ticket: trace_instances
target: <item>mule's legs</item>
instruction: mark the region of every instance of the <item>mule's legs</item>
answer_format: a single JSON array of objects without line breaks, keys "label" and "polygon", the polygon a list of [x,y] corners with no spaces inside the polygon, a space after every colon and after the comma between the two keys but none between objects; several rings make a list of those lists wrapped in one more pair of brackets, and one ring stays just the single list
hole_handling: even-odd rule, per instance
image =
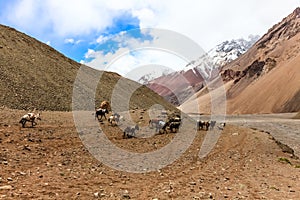
[{"label": "mule's legs", "polygon": [[37,124],[37,123],[34,119],[33,123],[35,127]]},{"label": "mule's legs", "polygon": [[30,121],[32,122],[32,127],[34,127],[37,123],[36,124],[35,120]]},{"label": "mule's legs", "polygon": [[160,129],[161,128],[159,124],[158,125],[157,123],[155,132],[157,133]]},{"label": "mule's legs", "polygon": [[22,126],[24,129],[26,122],[26,120],[22,120]]}]

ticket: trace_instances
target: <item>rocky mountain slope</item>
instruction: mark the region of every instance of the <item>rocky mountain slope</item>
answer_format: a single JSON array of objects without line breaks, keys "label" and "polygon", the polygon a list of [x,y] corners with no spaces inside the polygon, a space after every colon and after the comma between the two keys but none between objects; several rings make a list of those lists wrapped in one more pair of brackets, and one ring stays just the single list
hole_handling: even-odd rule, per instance
[{"label": "rocky mountain slope", "polygon": [[[71,110],[73,86],[77,73],[81,66],[80,64],[66,57],[49,46],[38,41],[37,40],[9,27],[0,25],[0,69],[1,73],[0,78],[0,106],[18,109],[24,109],[29,110],[34,108],[42,110],[60,110],[62,111]],[[146,87],[132,81],[126,79],[122,79],[124,84],[124,92],[130,91],[130,88],[138,88],[133,94],[130,100],[130,107],[148,108],[154,104],[160,104],[166,108],[173,109],[172,105],[164,101],[164,99]],[[121,78],[118,74],[98,71],[85,66],[86,79],[93,78],[99,82],[96,92],[95,103],[98,106],[102,100],[110,100],[111,96],[116,84]],[[87,85],[81,95],[85,95],[87,91],[91,92],[92,88]],[[99,75],[101,72],[101,79],[96,79]],[[122,96],[118,98],[120,101],[124,100]],[[84,80],[80,80],[84,84]],[[87,102],[80,102],[84,104]]]},{"label": "rocky mountain slope", "polygon": [[144,78],[154,77],[149,74],[141,79],[144,84],[148,82],[147,86],[162,96],[170,102],[176,105],[180,105],[196,92],[200,90],[205,84],[204,80],[209,80],[218,74],[220,68],[236,59],[244,53],[258,40],[259,36],[251,36],[246,40],[241,38],[236,40],[226,41],[218,45],[203,56],[202,56],[186,65],[183,70],[175,72],[170,73],[159,77],[150,81]]},{"label": "rocky mountain slope", "polygon": [[[294,112],[300,110],[300,46],[300,8],[298,8],[279,23],[275,25],[251,48],[237,59],[223,67],[221,73],[223,79],[227,90],[227,113],[262,113],[285,112]],[[210,112],[210,102],[203,103],[203,95],[198,94],[191,98],[180,107],[187,112],[189,105],[193,102],[202,102],[201,109],[205,112]]]}]

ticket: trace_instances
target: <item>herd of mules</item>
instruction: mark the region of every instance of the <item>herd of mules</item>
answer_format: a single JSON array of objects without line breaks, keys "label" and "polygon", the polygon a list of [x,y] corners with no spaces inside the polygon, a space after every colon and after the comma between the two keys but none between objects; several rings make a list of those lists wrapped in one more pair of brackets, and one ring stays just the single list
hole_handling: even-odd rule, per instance
[{"label": "herd of mules", "polygon": [[[167,115],[166,119],[159,118],[151,119],[149,121],[149,128],[155,128],[155,132],[159,134],[163,134],[168,132],[174,133],[178,132],[180,127],[182,124],[182,120],[180,114],[173,113],[168,115],[163,111],[161,113]],[[110,106],[109,102],[103,101],[98,109],[95,110],[95,120],[101,121],[105,119],[113,126],[118,125],[118,124],[122,118],[124,121],[124,117],[117,113],[112,113],[110,117],[107,120],[106,114],[109,114]],[[24,115],[19,122],[24,129],[26,122],[30,122],[32,128],[37,124],[36,120],[41,120],[41,114],[39,113],[36,114],[32,112]],[[216,121],[201,121],[199,120],[196,122],[197,130],[213,130],[216,125]],[[132,138],[136,137],[136,131],[140,130],[139,124],[132,126],[128,126],[124,129],[123,134],[123,138]],[[220,123],[222,129],[225,125],[225,123]]]}]

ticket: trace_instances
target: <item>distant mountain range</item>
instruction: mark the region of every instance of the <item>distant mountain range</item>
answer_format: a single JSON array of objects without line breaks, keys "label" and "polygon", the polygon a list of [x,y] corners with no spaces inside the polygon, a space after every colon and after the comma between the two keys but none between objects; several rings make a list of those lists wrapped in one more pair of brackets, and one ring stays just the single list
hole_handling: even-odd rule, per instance
[{"label": "distant mountain range", "polygon": [[202,56],[186,65],[181,71],[171,72],[172,73],[165,72],[158,77],[157,78],[157,74],[148,74],[142,77],[139,80],[140,83],[145,84],[150,88],[162,96],[175,105],[179,105],[192,95],[196,91],[200,90],[204,85],[204,80],[208,80],[214,77],[218,72],[220,68],[234,60],[240,56],[248,50],[260,37],[251,35],[248,40],[242,39],[233,40],[224,42],[218,45],[203,56]]},{"label": "distant mountain range", "polygon": [[[219,73],[221,76],[225,86],[227,99],[227,113],[263,113],[286,112],[296,112],[300,110],[300,35],[300,7],[288,16],[268,30],[268,32],[262,37],[245,53],[240,56],[236,59],[224,65]],[[207,88],[205,87],[180,105],[181,109],[186,112],[193,112],[190,105],[198,103],[200,110],[205,113],[211,112],[211,102],[207,101],[208,97]]]}]

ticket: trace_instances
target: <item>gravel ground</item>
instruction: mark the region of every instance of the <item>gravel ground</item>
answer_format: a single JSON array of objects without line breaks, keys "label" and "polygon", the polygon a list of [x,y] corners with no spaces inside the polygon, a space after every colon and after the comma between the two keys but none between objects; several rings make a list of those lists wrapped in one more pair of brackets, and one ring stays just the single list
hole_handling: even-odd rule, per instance
[{"label": "gravel ground", "polygon": [[[252,115],[248,114],[242,115],[226,115],[226,122],[230,124],[247,127],[255,129],[269,133],[278,141],[289,146],[294,150],[294,154],[298,157],[300,157],[300,119],[292,119],[297,113],[282,113],[278,114],[262,114]],[[201,116],[202,119],[207,120],[209,119],[209,116]]]}]

